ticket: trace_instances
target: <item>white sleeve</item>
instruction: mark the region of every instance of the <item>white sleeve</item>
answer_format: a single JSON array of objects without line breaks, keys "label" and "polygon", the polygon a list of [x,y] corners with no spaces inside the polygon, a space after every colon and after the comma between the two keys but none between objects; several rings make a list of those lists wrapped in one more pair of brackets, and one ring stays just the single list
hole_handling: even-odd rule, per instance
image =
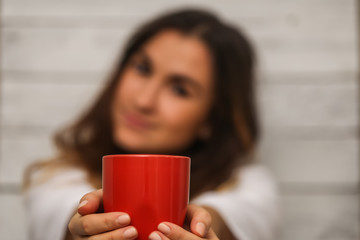
[{"label": "white sleeve", "polygon": [[275,182],[265,167],[258,164],[253,164],[242,168],[237,173],[239,177],[239,182],[235,187],[229,190],[217,192],[214,191],[205,193],[196,198],[192,203],[199,205],[203,205],[211,207],[216,210],[220,214],[227,225],[236,238],[240,240],[271,240],[275,238],[279,222],[279,207],[277,189]]},{"label": "white sleeve", "polygon": [[47,181],[38,185],[33,186],[25,192],[24,199],[25,207],[28,219],[29,240],[63,240],[67,229],[68,222],[74,213],[81,197],[85,194],[94,190],[90,184],[86,182],[86,176],[84,171],[77,169],[69,169],[63,171],[51,178]]}]

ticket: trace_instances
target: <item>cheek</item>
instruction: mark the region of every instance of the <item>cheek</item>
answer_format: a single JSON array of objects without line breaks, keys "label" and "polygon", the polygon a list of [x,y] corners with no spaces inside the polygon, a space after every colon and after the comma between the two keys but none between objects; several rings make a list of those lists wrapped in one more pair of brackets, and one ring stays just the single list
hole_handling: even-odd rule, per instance
[{"label": "cheek", "polygon": [[186,104],[173,104],[169,101],[164,104],[163,108],[165,109],[164,114],[167,120],[167,126],[170,134],[176,135],[178,137],[182,136],[188,138],[193,138],[197,136],[198,130],[204,123],[206,119],[207,113],[207,108],[201,106],[201,104],[192,103]]},{"label": "cheek", "polygon": [[131,81],[132,77],[133,78],[132,74],[128,73],[125,72],[123,76],[119,79],[119,83],[116,90],[116,99],[119,101],[126,99],[130,96],[131,96],[134,91],[136,91],[136,87],[134,84],[135,81]]},{"label": "cheek", "polygon": [[130,103],[134,102],[135,99],[145,86],[144,81],[135,74],[134,74],[130,71],[126,72],[124,72],[124,75],[119,79],[119,83],[115,92],[115,105],[121,109],[123,105],[127,105]]},{"label": "cheek", "polygon": [[112,111],[113,127],[116,134],[117,130],[120,125],[120,113],[123,108],[124,103],[129,102],[130,99],[133,94],[134,91],[136,91],[130,80],[131,79],[131,75],[124,72],[124,74],[120,77],[114,93],[114,96],[112,104]]}]

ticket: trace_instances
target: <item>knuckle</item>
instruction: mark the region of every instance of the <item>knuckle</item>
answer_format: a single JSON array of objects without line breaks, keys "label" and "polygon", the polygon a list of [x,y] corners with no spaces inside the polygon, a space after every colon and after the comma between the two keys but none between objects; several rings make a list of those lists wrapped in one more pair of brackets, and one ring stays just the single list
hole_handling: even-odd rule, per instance
[{"label": "knuckle", "polygon": [[114,232],[109,232],[108,234],[108,238],[106,239],[110,240],[114,240],[119,239],[115,236]]},{"label": "knuckle", "polygon": [[204,208],[200,207],[202,208],[199,208],[198,210],[194,216],[194,218],[198,221],[200,221],[206,224],[211,224],[212,220],[212,216],[208,209]]},{"label": "knuckle", "polygon": [[74,234],[76,231],[76,225],[75,221],[76,223],[75,217],[76,219],[76,215],[74,216],[70,219],[70,220],[68,224],[68,229],[70,232],[70,233]]},{"label": "knuckle", "polygon": [[85,217],[81,223],[81,227],[83,231],[85,234],[89,234],[90,236],[91,230],[91,225],[88,219],[86,218]]},{"label": "knuckle", "polygon": [[68,225],[68,230],[71,232],[69,233],[74,233],[74,225],[72,221],[73,220],[71,220]]},{"label": "knuckle", "polygon": [[189,239],[188,232],[188,231],[180,227],[174,226],[175,225],[171,226],[171,230],[170,233],[169,233],[165,235],[171,239]]},{"label": "knuckle", "polygon": [[184,231],[186,230],[182,231],[179,231],[178,234],[177,234],[173,237],[177,237],[179,239],[188,239],[187,232]]},{"label": "knuckle", "polygon": [[114,226],[113,221],[113,220],[109,218],[105,218],[104,220],[104,224],[106,228],[106,229],[110,230],[113,229]]}]

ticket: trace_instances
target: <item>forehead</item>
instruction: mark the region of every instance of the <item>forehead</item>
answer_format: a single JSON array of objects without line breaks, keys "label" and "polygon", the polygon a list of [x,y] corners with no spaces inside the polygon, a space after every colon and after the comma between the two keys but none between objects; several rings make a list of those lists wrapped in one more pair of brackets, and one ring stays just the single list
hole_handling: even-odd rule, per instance
[{"label": "forehead", "polygon": [[197,78],[204,78],[211,79],[212,60],[211,55],[206,45],[199,39],[193,36],[186,35],[176,30],[165,30],[152,37],[143,47],[143,49],[150,58],[153,63],[158,70],[165,71],[174,71],[178,73],[187,74]]}]

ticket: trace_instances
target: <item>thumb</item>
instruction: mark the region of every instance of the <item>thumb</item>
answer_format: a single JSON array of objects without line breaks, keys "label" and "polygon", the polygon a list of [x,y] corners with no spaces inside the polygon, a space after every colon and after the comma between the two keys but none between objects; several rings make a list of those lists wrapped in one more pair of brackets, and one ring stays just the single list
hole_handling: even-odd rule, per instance
[{"label": "thumb", "polygon": [[102,201],[103,193],[102,189],[98,189],[98,190],[85,194],[81,199],[78,208],[78,213],[81,215],[86,215],[94,213],[100,211],[102,211]]},{"label": "thumb", "polygon": [[187,211],[187,220],[190,221],[190,227],[191,231],[200,237],[205,237],[207,234],[211,226],[212,220],[211,214],[205,208],[195,205],[189,205]]}]

